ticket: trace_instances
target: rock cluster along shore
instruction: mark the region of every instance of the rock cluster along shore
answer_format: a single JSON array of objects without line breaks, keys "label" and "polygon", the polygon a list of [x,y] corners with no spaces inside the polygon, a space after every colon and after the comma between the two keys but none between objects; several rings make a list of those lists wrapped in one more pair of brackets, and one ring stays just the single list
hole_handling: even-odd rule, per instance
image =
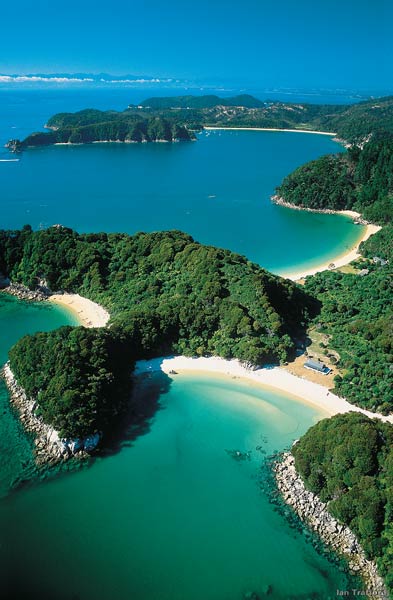
[{"label": "rock cluster along shore", "polygon": [[[272,195],[271,199],[273,203],[284,207],[293,209],[300,210],[317,213],[326,214],[340,214],[341,211],[329,209],[317,209],[306,207],[296,205],[286,201],[281,197],[277,195]],[[359,216],[353,218],[354,224],[364,225],[368,225],[372,224],[364,219],[359,215]]]},{"label": "rock cluster along shore", "polygon": [[327,509],[327,505],[319,500],[317,496],[305,488],[303,481],[296,471],[294,456],[289,452],[283,455],[283,460],[275,463],[274,470],[277,484],[285,503],[292,507],[296,513],[311,529],[315,531],[324,542],[336,552],[347,560],[351,572],[360,576],[365,584],[365,593],[370,597],[376,599],[389,599],[389,594],[384,584],[383,579],[379,576],[376,565],[373,561],[367,560],[363,551],[356,537],[347,526],[340,523],[331,516]]},{"label": "rock cluster along shore", "polygon": [[14,296],[21,300],[40,301],[46,300],[50,294],[44,287],[40,287],[35,290],[31,290],[27,287],[21,284],[15,283],[11,283],[3,289],[6,293]]},{"label": "rock cluster along shore", "polygon": [[35,435],[35,451],[37,464],[50,463],[66,460],[72,457],[78,457],[83,458],[87,456],[98,446],[100,439],[100,434],[95,434],[82,439],[67,439],[61,438],[56,430],[43,422],[42,418],[35,414],[38,406],[37,401],[33,398],[28,398],[24,390],[18,383],[10,368],[10,364],[6,363],[2,370],[2,375],[8,388],[12,403],[18,411],[22,422],[26,430]]}]

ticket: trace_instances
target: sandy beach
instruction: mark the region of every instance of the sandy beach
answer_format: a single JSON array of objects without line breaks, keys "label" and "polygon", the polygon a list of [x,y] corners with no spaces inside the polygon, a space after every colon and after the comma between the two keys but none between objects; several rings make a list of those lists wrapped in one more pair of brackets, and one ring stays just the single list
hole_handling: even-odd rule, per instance
[{"label": "sandy beach", "polygon": [[333,132],[326,132],[310,130],[298,129],[289,129],[269,128],[247,127],[224,127],[208,126],[204,126],[204,130],[230,130],[237,131],[235,130],[242,131],[259,131],[282,132],[304,133],[313,134],[317,134],[330,136],[334,136],[337,134]]},{"label": "sandy beach", "polygon": [[101,306],[77,294],[69,294],[56,294],[49,297],[49,301],[64,306],[75,314],[82,325],[86,327],[105,327],[110,317],[109,313]]},{"label": "sandy beach", "polygon": [[[356,244],[350,249],[326,262],[309,269],[299,271],[279,273],[281,277],[284,277],[296,281],[310,275],[313,275],[319,272],[344,266],[361,257],[359,250],[359,245],[381,229],[381,227],[373,224],[368,224]],[[359,214],[352,211],[341,211],[336,214],[344,214],[351,217],[356,218],[360,216]],[[334,267],[330,267],[333,263]]]},{"label": "sandy beach", "polygon": [[371,418],[377,417],[383,421],[393,423],[393,415],[386,416],[359,408],[330,392],[322,386],[291,374],[282,367],[269,367],[252,370],[243,367],[238,360],[226,360],[218,357],[200,358],[191,358],[180,356],[179,357],[161,358],[137,362],[135,371],[136,375],[148,372],[161,371],[169,375],[172,370],[176,373],[214,373],[247,380],[286,394],[291,399],[312,405],[330,416],[341,413],[354,412],[359,412]]}]

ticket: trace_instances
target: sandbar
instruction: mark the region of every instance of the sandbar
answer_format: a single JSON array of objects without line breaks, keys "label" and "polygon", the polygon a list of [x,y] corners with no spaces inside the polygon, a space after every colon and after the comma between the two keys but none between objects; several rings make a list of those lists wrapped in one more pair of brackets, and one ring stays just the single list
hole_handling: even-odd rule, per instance
[{"label": "sandbar", "polygon": [[245,367],[237,360],[227,360],[217,357],[207,357],[193,358],[178,356],[179,357],[159,358],[150,360],[138,361],[135,370],[136,375],[148,372],[161,371],[169,375],[172,371],[176,373],[190,372],[202,374],[209,374],[214,373],[247,380],[272,389],[285,393],[289,399],[312,405],[330,416],[341,413],[356,412],[362,413],[370,418],[377,418],[385,422],[393,423],[393,415],[386,416],[357,407],[329,391],[325,387],[289,373],[284,367],[270,366],[253,370]]},{"label": "sandbar", "polygon": [[65,307],[76,315],[81,325],[89,328],[92,327],[105,327],[109,321],[110,315],[102,306],[92,301],[77,294],[72,294],[67,293],[63,294],[55,294],[49,297],[48,300]]}]

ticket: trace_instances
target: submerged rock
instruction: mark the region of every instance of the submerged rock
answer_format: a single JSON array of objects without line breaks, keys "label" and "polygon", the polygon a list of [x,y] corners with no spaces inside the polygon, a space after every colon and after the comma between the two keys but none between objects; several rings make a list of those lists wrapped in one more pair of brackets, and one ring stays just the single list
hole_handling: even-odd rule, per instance
[{"label": "submerged rock", "polygon": [[240,461],[251,460],[251,451],[230,450],[225,450],[228,455],[235,460]]}]

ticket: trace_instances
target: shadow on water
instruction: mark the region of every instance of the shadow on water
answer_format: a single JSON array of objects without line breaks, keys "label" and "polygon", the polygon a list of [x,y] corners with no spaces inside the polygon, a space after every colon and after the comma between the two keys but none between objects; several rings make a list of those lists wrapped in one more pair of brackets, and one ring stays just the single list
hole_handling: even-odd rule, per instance
[{"label": "shadow on water", "polygon": [[64,462],[37,466],[34,460],[33,451],[34,447],[33,436],[27,434],[20,423],[16,411],[11,407],[7,407],[8,419],[18,429],[20,437],[25,441],[26,447],[19,465],[14,471],[13,477],[8,482],[0,496],[5,497],[11,492],[18,492],[27,487],[33,486],[89,467],[93,465],[96,459],[113,456],[127,447],[131,447],[139,437],[149,433],[155,415],[159,410],[163,410],[160,398],[169,391],[172,379],[161,371],[154,371],[136,376],[128,412],[122,419],[120,424],[110,434],[105,437],[103,445],[96,454],[86,459],[72,458]]},{"label": "shadow on water", "polygon": [[145,373],[135,376],[133,390],[131,398],[129,410],[119,426],[115,428],[111,434],[106,436],[104,441],[104,445],[99,452],[100,457],[112,456],[121,451],[123,448],[130,447],[135,443],[136,439],[149,433],[154,417],[159,410],[163,410],[163,406],[160,401],[161,397],[165,394],[169,392],[172,381],[171,377],[161,371],[154,371]]}]

